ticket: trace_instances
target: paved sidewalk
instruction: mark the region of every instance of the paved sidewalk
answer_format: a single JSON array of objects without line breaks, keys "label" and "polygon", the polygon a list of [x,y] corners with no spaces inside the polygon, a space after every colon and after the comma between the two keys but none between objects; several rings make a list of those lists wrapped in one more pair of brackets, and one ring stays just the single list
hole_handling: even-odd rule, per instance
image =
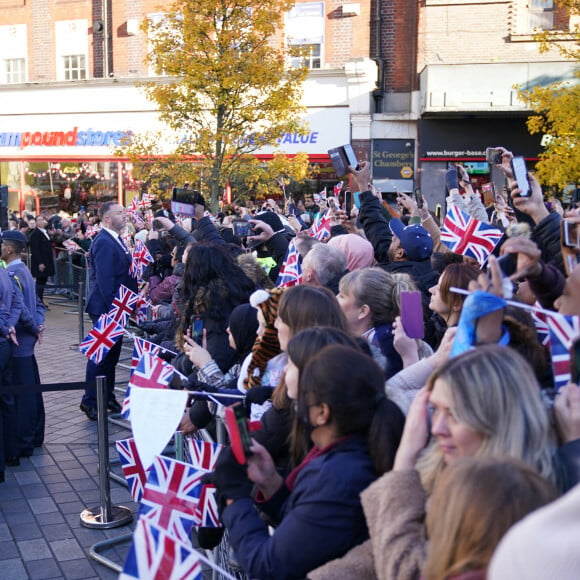
[{"label": "paved sidewalk", "polygon": [[[15,580],[117,578],[117,573],[89,558],[90,547],[97,542],[129,533],[134,528],[134,521],[129,525],[107,530],[88,529],[80,525],[80,513],[99,504],[97,441],[96,422],[90,422],[79,409],[81,391],[44,392],[47,421],[45,443],[31,458],[23,458],[19,467],[6,467],[6,482],[0,485],[0,579]],[[75,382],[84,380],[86,360],[76,349],[79,339],[78,314],[67,313],[75,309],[75,303],[58,304],[57,297],[47,296],[50,304],[45,332],[41,343],[36,351],[42,383]],[[127,506],[136,514],[137,506],[132,500],[127,488],[111,480],[111,504]],[[122,565],[129,543],[125,542],[102,552],[104,556]],[[130,431],[109,423],[109,441],[130,437]],[[118,370],[117,381],[127,378],[127,370]],[[110,450],[110,459],[117,458],[115,451]],[[120,474],[119,465],[111,467]],[[88,320],[85,325],[86,332],[90,328]],[[123,396],[117,392],[117,397],[120,402]]]}]

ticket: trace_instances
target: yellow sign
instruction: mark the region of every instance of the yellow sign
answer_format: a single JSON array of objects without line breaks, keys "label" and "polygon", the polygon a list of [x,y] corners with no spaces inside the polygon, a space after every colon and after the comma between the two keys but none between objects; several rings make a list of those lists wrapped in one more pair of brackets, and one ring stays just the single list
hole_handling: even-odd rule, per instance
[{"label": "yellow sign", "polygon": [[402,178],[407,179],[408,179],[412,178],[413,174],[413,169],[410,167],[406,166],[402,168],[400,173]]}]

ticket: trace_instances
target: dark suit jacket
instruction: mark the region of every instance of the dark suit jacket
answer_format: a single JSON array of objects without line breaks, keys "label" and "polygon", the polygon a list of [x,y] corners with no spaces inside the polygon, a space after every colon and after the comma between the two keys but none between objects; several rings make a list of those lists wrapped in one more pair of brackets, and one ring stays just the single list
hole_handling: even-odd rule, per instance
[{"label": "dark suit jacket", "polygon": [[[31,234],[29,242],[31,262],[30,263],[30,269],[33,277],[44,276],[49,277],[55,274],[54,260],[53,256],[52,243],[40,229],[35,228]],[[43,273],[38,268],[39,264],[45,264],[45,269]]]},{"label": "dark suit jacket", "polygon": [[136,293],[138,281],[129,274],[129,269],[131,262],[131,255],[125,251],[118,241],[106,230],[101,230],[92,242],[89,253],[89,261],[90,275],[89,279],[90,287],[86,310],[91,315],[98,316],[109,311],[111,305],[121,285],[125,286]]}]

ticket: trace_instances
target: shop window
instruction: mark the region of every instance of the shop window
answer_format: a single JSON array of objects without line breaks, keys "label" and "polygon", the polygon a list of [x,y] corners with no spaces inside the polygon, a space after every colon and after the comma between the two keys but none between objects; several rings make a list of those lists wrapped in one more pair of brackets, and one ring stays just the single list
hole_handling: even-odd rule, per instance
[{"label": "shop window", "polygon": [[86,79],[86,59],[84,55],[68,55],[62,57],[63,59],[64,80],[77,80]]},{"label": "shop window", "polygon": [[26,82],[26,64],[24,58],[16,58],[14,59],[8,59],[4,60],[5,66],[5,75],[6,83],[10,84],[21,83]]},{"label": "shop window", "polygon": [[528,21],[530,30],[538,29],[543,30],[549,30],[554,28],[554,4],[553,0],[529,0],[529,12]]}]

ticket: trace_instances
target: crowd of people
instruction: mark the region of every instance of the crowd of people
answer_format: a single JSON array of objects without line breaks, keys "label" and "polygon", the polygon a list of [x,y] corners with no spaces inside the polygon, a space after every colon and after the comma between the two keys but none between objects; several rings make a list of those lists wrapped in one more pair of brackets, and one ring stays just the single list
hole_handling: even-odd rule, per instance
[{"label": "crowd of people", "polygon": [[[562,231],[579,231],[580,210],[559,211],[546,205],[540,183],[529,173],[530,195],[523,197],[510,167],[511,153],[500,147],[506,187],[488,208],[473,190],[463,167],[453,166],[446,172],[447,202],[483,223],[493,223],[504,235],[484,263],[452,251],[441,239],[441,225],[426,203],[399,193],[398,208],[389,207],[372,185],[368,161],[351,170],[351,188],[359,193],[360,206],[347,209],[344,197],[309,197],[283,205],[269,199],[259,207],[232,206],[216,217],[208,212],[202,195],[192,192],[193,218],[181,221],[165,209],[130,218],[123,207],[111,201],[99,209],[100,230],[92,242],[81,225],[66,234],[85,236],[92,282],[87,309],[93,320],[108,310],[120,284],[136,290],[138,281],[130,277],[128,243],[135,238],[145,242],[154,261],[145,269],[140,291],[153,305],[150,320],[139,325],[149,340],[164,347],[164,354],[184,377],[171,387],[209,393],[213,397],[191,396],[179,428],[186,434],[214,428],[230,393],[243,394],[247,418],[255,423],[245,465],[226,447],[207,481],[216,485],[221,519],[228,532],[232,560],[252,579],[342,578],[492,580],[553,577],[552,558],[559,559],[558,578],[576,578],[580,559],[573,542],[537,543],[533,567],[526,561],[523,540],[563,521],[563,506],[577,512],[580,506],[580,388],[570,380],[564,386],[555,380],[543,323],[550,314],[573,317],[570,326],[577,329],[580,309],[579,235],[562,243]],[[118,353],[113,348],[99,366],[89,362],[81,410],[95,421],[94,378],[98,372],[107,375],[110,411],[119,410],[112,390]],[[410,337],[401,307],[408,292],[419,296],[415,317],[422,321],[423,338]],[[215,547],[222,534],[199,532],[203,547]],[[329,219],[327,235],[311,236],[322,214]],[[512,256],[516,270],[506,277],[499,256]],[[34,271],[38,287],[45,283],[46,265]],[[283,278],[293,258],[295,280]],[[578,523],[566,522],[568,534],[578,533]],[[511,561],[510,549],[521,556]],[[62,218],[59,231],[69,227]]]}]

